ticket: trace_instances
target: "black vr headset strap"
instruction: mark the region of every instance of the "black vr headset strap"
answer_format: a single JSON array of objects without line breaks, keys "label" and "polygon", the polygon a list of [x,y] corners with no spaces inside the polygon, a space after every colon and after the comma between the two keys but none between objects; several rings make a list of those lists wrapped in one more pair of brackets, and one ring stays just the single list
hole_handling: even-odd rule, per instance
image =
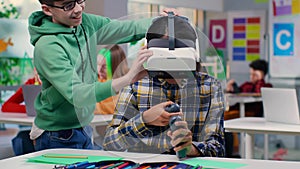
[{"label": "black vr headset strap", "polygon": [[174,30],[174,13],[172,12],[168,12],[168,29],[169,45],[169,50],[174,50],[175,48],[175,44],[174,33],[175,35]]}]

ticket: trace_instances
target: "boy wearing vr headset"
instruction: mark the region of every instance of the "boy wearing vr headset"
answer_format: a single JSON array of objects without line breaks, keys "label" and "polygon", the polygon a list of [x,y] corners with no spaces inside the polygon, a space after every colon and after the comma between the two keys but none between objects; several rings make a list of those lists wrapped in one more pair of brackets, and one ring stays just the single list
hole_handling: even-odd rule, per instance
[{"label": "boy wearing vr headset", "polygon": [[[224,144],[224,131],[223,124],[224,102],[223,91],[219,82],[211,76],[200,72],[200,62],[192,56],[188,56],[195,59],[193,63],[197,65],[195,70],[189,69],[183,75],[181,71],[168,71],[164,69],[163,72],[148,70],[149,75],[122,90],[116,107],[113,119],[107,128],[103,146],[105,150],[126,151],[134,152],[161,153],[173,154],[186,149],[186,156],[214,156],[221,157],[225,155]],[[180,50],[189,49],[193,51],[196,56],[196,45],[197,36],[194,30],[187,20],[171,15],[157,18],[152,24],[148,30],[146,36],[149,49],[142,49],[142,51],[148,51],[153,49],[153,58],[160,53],[155,51],[164,50],[179,56]],[[176,116],[180,116],[183,121],[174,122],[178,129],[170,131],[170,119]],[[170,113],[165,110],[170,104],[177,103],[180,107],[180,111]],[[174,36],[170,37],[170,25],[168,25],[170,18],[174,19]],[[170,45],[174,44],[174,50],[166,48],[165,44]],[[159,46],[163,49],[154,49]],[[170,59],[177,59],[172,56]],[[172,38],[173,42],[168,41]],[[163,65],[168,66],[164,63],[160,63]],[[154,39],[155,43],[151,42]]]}]

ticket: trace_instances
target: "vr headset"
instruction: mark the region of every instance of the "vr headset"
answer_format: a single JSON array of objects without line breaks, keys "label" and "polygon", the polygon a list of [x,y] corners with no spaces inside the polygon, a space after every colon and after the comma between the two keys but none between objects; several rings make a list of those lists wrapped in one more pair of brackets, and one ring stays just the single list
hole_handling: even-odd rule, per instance
[{"label": "vr headset", "polygon": [[[196,33],[194,29],[189,22],[187,18],[179,16],[175,16],[172,12],[168,14],[168,35],[166,39],[160,38],[154,38],[147,40],[149,32],[149,29],[146,35],[147,46],[149,50],[153,51],[153,55],[149,58],[144,66],[148,73],[151,78],[155,77],[168,79],[166,78],[185,78],[194,77],[196,71],[197,65],[196,65],[200,60],[198,42],[197,35],[194,41],[189,39],[180,39],[175,37],[174,22],[174,18],[176,17],[189,25],[196,35]],[[155,21],[152,23],[155,24]]]}]

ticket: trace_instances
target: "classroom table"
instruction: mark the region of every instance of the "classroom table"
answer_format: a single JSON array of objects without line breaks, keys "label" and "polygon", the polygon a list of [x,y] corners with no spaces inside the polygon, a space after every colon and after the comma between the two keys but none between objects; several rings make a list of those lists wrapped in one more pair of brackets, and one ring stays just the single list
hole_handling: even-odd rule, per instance
[{"label": "classroom table", "polygon": [[[261,94],[259,93],[226,93],[225,96],[227,104],[229,104],[229,106],[236,105],[234,104],[239,103],[239,108],[240,118],[246,117],[245,116],[245,103],[261,102],[262,100]],[[240,149],[241,157],[245,158],[244,153],[245,155],[245,143],[244,136],[242,136],[240,140]],[[241,133],[241,135],[244,135],[246,133]],[[266,135],[263,137],[267,138],[268,136]]]},{"label": "classroom table", "polygon": [[[34,119],[34,117],[28,116],[24,113],[4,113],[0,111],[0,123],[11,124],[17,124],[21,125],[32,126]],[[112,116],[113,115],[95,115],[91,123],[91,125],[97,126],[100,125],[107,125],[110,120],[111,122]]]},{"label": "classroom table", "polygon": [[[239,118],[230,120],[226,120],[224,123],[225,130],[231,132],[242,132],[246,133],[245,136],[245,159],[249,159],[253,158],[254,148],[254,134],[277,134],[296,135],[300,135],[300,125],[294,124],[290,124],[274,122],[269,122],[264,119],[266,118],[254,117],[246,117],[242,118]],[[265,148],[263,153],[268,154],[268,153]],[[265,140],[265,144],[267,141],[269,140]],[[266,143],[264,146],[266,147]]]},{"label": "classroom table", "polygon": [[239,103],[240,115],[240,117],[245,117],[245,103],[261,102],[262,100],[261,94],[259,93],[235,93],[237,94],[230,93],[226,93],[225,96],[229,105],[231,106],[237,103]]},{"label": "classroom table", "polygon": [[[137,163],[154,162],[165,162],[169,161],[174,162],[178,162],[177,156],[173,155],[150,154],[144,153],[140,153],[118,152],[112,151],[90,150],[68,149],[47,149],[49,150],[44,150],[27,154],[6,159],[0,160],[0,164],[1,168],[10,168],[33,169],[49,169],[53,168],[55,164],[35,163],[31,162],[27,162],[28,158],[34,157],[49,153],[60,154],[72,154],[89,155],[104,156],[121,157],[127,160],[133,161]],[[197,159],[206,161],[211,160],[216,163],[219,162],[224,162],[238,164],[245,164],[245,165],[235,169],[280,169],[284,168],[293,169],[298,169],[300,165],[300,162],[284,161],[259,160],[247,159],[238,159],[207,157],[200,157]]]},{"label": "classroom table", "polygon": [[[0,111],[0,123],[7,124],[15,124],[28,126],[32,126],[32,125],[34,121],[34,117],[30,116],[28,116],[24,113],[4,113]],[[100,115],[96,114],[98,115],[94,115],[94,117],[90,124],[93,129],[93,138],[95,138],[100,135],[96,132],[96,126],[106,126],[112,119],[113,115]]]}]

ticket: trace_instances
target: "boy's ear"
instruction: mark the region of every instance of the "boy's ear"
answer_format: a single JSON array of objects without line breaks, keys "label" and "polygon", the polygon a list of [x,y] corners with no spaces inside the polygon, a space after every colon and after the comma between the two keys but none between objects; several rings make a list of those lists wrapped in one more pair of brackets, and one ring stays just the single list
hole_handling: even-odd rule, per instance
[{"label": "boy's ear", "polygon": [[44,4],[41,5],[43,11],[45,15],[52,16],[52,13],[48,6]]}]

